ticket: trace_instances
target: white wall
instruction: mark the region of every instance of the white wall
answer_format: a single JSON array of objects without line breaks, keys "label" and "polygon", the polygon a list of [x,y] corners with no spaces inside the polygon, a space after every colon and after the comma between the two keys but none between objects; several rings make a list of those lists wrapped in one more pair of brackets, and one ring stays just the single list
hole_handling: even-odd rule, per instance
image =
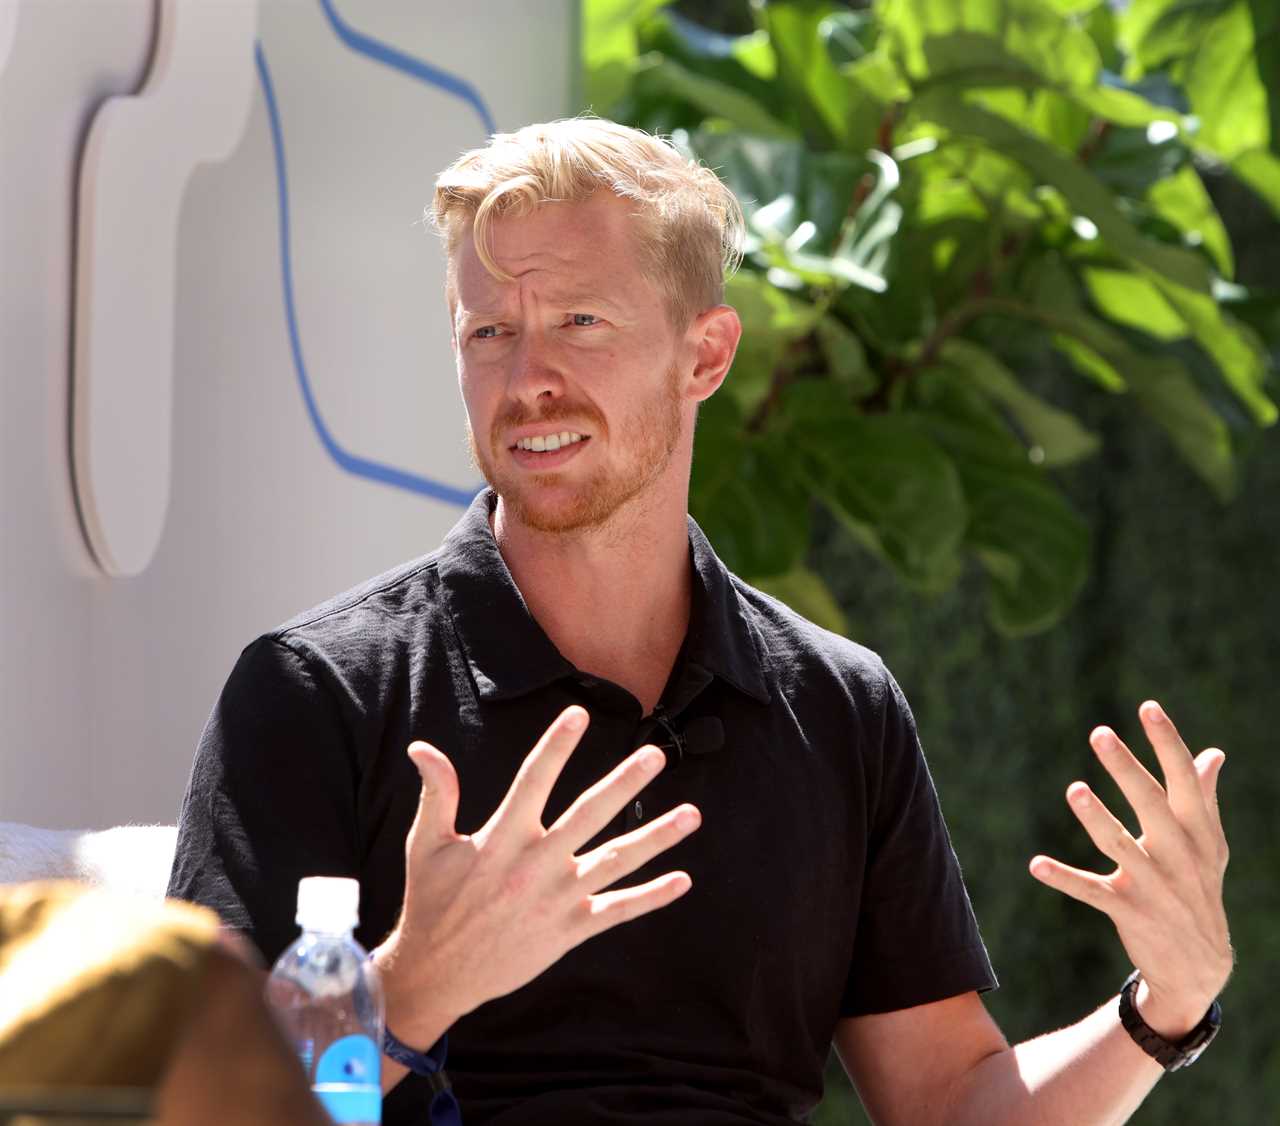
[{"label": "white wall", "polygon": [[[148,70],[168,20],[184,20],[205,0],[0,0],[0,819],[55,826],[100,827],[132,820],[173,820],[200,729],[241,646],[296,611],[437,544],[478,482],[467,460],[441,293],[443,273],[438,246],[419,221],[436,173],[460,151],[484,142],[486,111],[500,130],[570,111],[573,0],[481,0],[463,7],[437,0],[262,0],[243,48],[255,55],[238,141],[226,159],[189,168],[172,226],[166,226],[160,188],[189,140],[145,129],[129,156],[139,173],[123,197],[79,176],[86,140],[108,99],[164,88]],[[96,562],[77,512],[77,486],[90,519],[110,483],[85,458],[73,483],[72,387],[87,443],[147,470],[137,503],[153,503],[168,474],[159,538],[141,574],[113,578]],[[297,337],[318,413],[339,451],[327,449],[307,408],[291,348],[282,277],[279,186],[265,75],[273,90],[285,162]],[[236,102],[233,66],[226,66],[227,89],[181,96],[180,128],[201,129]],[[77,283],[83,304],[111,299],[115,330],[71,348]],[[81,219],[96,207],[111,261],[90,270]],[[159,313],[146,303],[147,281],[169,262],[173,297]],[[171,434],[158,442],[153,393],[172,386]],[[152,326],[162,336],[167,317],[172,323],[172,355],[152,359]],[[452,77],[470,85],[480,106],[441,86]],[[454,499],[425,494],[438,484]]]}]

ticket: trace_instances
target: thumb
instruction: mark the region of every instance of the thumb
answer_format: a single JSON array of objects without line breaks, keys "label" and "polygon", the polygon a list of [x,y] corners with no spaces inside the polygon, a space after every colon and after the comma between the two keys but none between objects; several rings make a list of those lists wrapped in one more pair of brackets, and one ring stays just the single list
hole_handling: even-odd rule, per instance
[{"label": "thumb", "polygon": [[419,805],[409,837],[410,843],[437,842],[451,840],[456,836],[455,825],[459,799],[459,783],[455,769],[450,761],[440,750],[425,742],[415,741],[408,747],[408,754],[418,771],[421,779],[421,788]]}]

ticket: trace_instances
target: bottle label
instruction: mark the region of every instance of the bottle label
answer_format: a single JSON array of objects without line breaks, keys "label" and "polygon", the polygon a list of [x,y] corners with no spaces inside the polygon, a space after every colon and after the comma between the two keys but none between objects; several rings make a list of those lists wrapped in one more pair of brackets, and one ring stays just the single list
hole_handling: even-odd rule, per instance
[{"label": "bottle label", "polygon": [[380,1057],[378,1048],[368,1036],[350,1035],[333,1042],[322,1054],[316,1067],[313,1089],[333,1121],[341,1126],[348,1124],[380,1124],[381,1118]]}]

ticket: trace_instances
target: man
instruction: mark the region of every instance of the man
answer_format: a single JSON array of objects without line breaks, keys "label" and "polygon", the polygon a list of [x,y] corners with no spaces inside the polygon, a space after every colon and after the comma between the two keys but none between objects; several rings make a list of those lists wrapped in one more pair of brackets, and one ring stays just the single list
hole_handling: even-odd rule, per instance
[{"label": "man", "polygon": [[[1111,1122],[1129,1114],[1163,1070],[1121,1024],[1115,998],[1076,1026],[1011,1050],[977,996],[994,983],[904,698],[875,655],[813,626],[727,573],[686,512],[696,409],[726,379],[742,327],[721,290],[742,220],[730,192],[663,142],[601,120],[531,126],[463,157],[438,181],[433,216],[446,241],[454,349],[474,455],[490,485],[437,552],[300,617],[246,649],[205,732],[184,806],[171,892],[213,905],[271,958],[292,938],[292,885],[301,874],[357,875],[365,891],[364,930],[388,987],[388,1027],[414,1059],[448,1030],[450,1071],[467,1123],[794,1123],[820,1099],[823,1058],[833,1040],[875,1120],[888,1123]],[[1142,978],[1131,998],[1150,1032],[1176,1043],[1202,1023],[1232,964],[1220,889],[1226,854],[1214,796],[1222,752],[1192,757],[1154,703],[1140,713],[1167,779],[1167,794],[1105,728],[1091,742],[1143,820],[1136,842],[1079,782],[1068,794],[1089,835],[1120,868],[1103,878],[1037,856],[1034,876],[1109,913]],[[428,1082],[388,1063],[386,1122],[423,1121]]]}]

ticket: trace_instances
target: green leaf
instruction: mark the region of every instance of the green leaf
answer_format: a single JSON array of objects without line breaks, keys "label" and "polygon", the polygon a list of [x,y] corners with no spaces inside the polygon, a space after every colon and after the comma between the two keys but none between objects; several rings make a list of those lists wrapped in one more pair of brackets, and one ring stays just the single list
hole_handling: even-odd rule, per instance
[{"label": "green leaf", "polygon": [[829,381],[805,380],[790,386],[783,399],[783,418],[794,448],[799,450],[810,487],[857,536],[888,560],[907,583],[920,590],[944,590],[955,578],[966,519],[964,496],[954,464],[923,429],[901,414],[859,415],[843,392]]},{"label": "green leaf", "polygon": [[1129,271],[1088,267],[1081,271],[1086,289],[1097,308],[1115,322],[1139,330],[1164,342],[1185,338],[1189,331],[1186,321],[1172,306],[1152,280]]},{"label": "green leaf", "polygon": [[794,472],[794,460],[778,436],[746,434],[741,409],[728,395],[715,395],[700,406],[690,491],[690,510],[731,570],[759,578],[788,572],[800,563],[809,542],[809,497],[802,481]]},{"label": "green leaf", "polygon": [[1176,174],[1186,161],[1186,148],[1174,137],[1153,139],[1146,128],[1118,128],[1109,130],[1101,146],[1088,163],[1089,170],[1107,187],[1120,196],[1141,198],[1155,185]]},{"label": "green leaf", "polygon": [[1267,373],[1267,357],[1250,331],[1225,314],[1213,297],[1189,290],[1157,278],[1156,283],[1171,305],[1183,319],[1192,336],[1214,360],[1228,385],[1249,411],[1255,422],[1263,427],[1276,423],[1279,411],[1264,390]]},{"label": "green leaf", "polygon": [[581,54],[585,80],[584,89],[586,106],[604,114],[621,98],[629,86],[633,66],[638,53],[637,24],[665,5],[666,0],[584,0],[581,19]]},{"label": "green leaf", "polygon": [[966,339],[952,338],[943,346],[941,357],[964,374],[970,383],[1009,412],[1020,428],[1031,450],[1031,461],[1049,468],[1068,465],[1095,454],[1101,445],[1098,437],[1089,431],[1071,414],[1050,404],[1025,388],[1015,375],[991,353]]},{"label": "green leaf", "polygon": [[[1119,19],[1120,41],[1129,53],[1132,75],[1163,69],[1186,91],[1191,110],[1201,122],[1197,142],[1228,162],[1247,151],[1266,148],[1272,139],[1268,92],[1259,72],[1257,42],[1280,29],[1280,13],[1274,9],[1262,17],[1262,5],[1252,5],[1246,0],[1134,0]],[[1255,12],[1264,24],[1255,28]]]},{"label": "green leaf", "polygon": [[1229,235],[1198,173],[1192,165],[1187,164],[1171,176],[1152,185],[1147,194],[1147,199],[1156,213],[1179,229],[1192,245],[1202,244],[1213,259],[1221,274],[1228,279],[1234,276],[1234,259]]},{"label": "green leaf", "polygon": [[784,574],[749,580],[754,586],[785,603],[802,616],[825,629],[843,635],[848,633],[847,619],[825,581],[817,574],[805,567],[799,566]]},{"label": "green leaf", "polygon": [[[1043,0],[970,0],[964,4],[935,0],[885,0],[881,9],[885,35],[894,43],[908,75],[915,81],[954,77],[965,73],[979,85],[1019,84],[1014,72],[1037,77],[1033,80],[1080,86],[1092,85],[1102,66],[1098,51],[1086,28]],[[983,82],[983,71],[996,78],[995,82]]]},{"label": "green leaf", "polygon": [[733,36],[712,31],[668,8],[649,18],[639,29],[641,52],[658,51],[700,74],[734,86],[776,112],[782,105],[776,82],[777,60],[767,33],[760,29],[748,35]]},{"label": "green leaf", "polygon": [[1048,481],[1034,472],[1005,470],[975,463],[961,463],[961,474],[971,514],[966,540],[988,572],[990,584],[988,615],[995,628],[1007,636],[1020,637],[1043,631],[1058,622],[1074,602],[1088,574],[1090,540],[1087,526]]},{"label": "green leaf", "polygon": [[1124,393],[1128,386],[1124,378],[1106,357],[1076,337],[1061,333],[1050,336],[1051,344],[1067,358],[1075,369],[1098,384],[1102,389],[1112,393]]},{"label": "green leaf", "polygon": [[775,137],[789,137],[794,133],[787,125],[773,117],[766,108],[749,95],[727,83],[698,74],[667,57],[652,51],[640,59],[636,66],[634,79],[638,91],[645,95],[683,99],[706,117],[719,118],[748,132]]},{"label": "green leaf", "polygon": [[875,392],[881,384],[878,376],[868,365],[865,348],[859,336],[835,316],[827,315],[817,322],[816,333],[829,373],[835,381],[843,385],[854,399],[862,399]]},{"label": "green leaf", "polygon": [[1165,245],[1142,235],[1118,208],[1110,192],[1099,181],[1066,154],[1001,117],[955,99],[930,94],[917,102],[918,112],[957,135],[977,138],[991,145],[1031,170],[1041,181],[1059,190],[1078,213],[1089,218],[1112,251],[1169,277],[1190,289],[1207,290],[1207,270],[1198,256],[1180,248]]},{"label": "green leaf", "polygon": [[974,552],[991,577],[989,615],[994,625],[1007,635],[1018,636],[1042,630],[1060,618],[1076,596],[1087,570],[1087,529],[1041,471],[1029,462],[1026,453],[991,405],[974,385],[973,372],[987,366],[962,347],[957,353],[970,364],[962,368],[952,362],[917,374],[912,417],[918,419],[953,458],[963,487],[968,515],[964,545]]},{"label": "green leaf", "polygon": [[792,296],[772,285],[762,275],[742,269],[726,281],[725,300],[738,311],[743,324],[743,334],[729,375],[721,391],[736,400],[745,418],[749,417],[767,394],[788,346],[812,331],[821,313],[815,306]]},{"label": "green leaf", "polygon": [[865,157],[836,152],[811,152],[800,141],[765,138],[738,133],[699,130],[689,138],[690,147],[736,194],[757,231],[785,240],[807,223],[813,224],[802,244],[815,253],[829,251],[841,236],[857,186],[864,175],[877,170]]},{"label": "green leaf", "polygon": [[1267,151],[1259,149],[1241,154],[1232,163],[1231,167],[1236,176],[1268,203],[1276,215],[1280,218],[1280,158]]},{"label": "green leaf", "polygon": [[779,79],[798,109],[807,134],[821,147],[840,147],[845,141],[848,133],[846,84],[830,55],[821,27],[825,19],[836,10],[833,5],[805,0],[772,0],[758,9],[777,55]]},{"label": "green leaf", "polygon": [[1131,352],[1122,362],[1128,384],[1143,410],[1163,428],[1183,458],[1223,502],[1233,496],[1237,486],[1236,472],[1228,428],[1223,420],[1204,399],[1190,375],[1180,363],[1170,357],[1150,357]]},{"label": "green leaf", "polygon": [[1149,101],[1134,91],[1106,85],[1072,87],[1067,94],[1079,105],[1097,117],[1118,126],[1143,129],[1157,122],[1167,122],[1183,128],[1183,119],[1177,112]]}]

